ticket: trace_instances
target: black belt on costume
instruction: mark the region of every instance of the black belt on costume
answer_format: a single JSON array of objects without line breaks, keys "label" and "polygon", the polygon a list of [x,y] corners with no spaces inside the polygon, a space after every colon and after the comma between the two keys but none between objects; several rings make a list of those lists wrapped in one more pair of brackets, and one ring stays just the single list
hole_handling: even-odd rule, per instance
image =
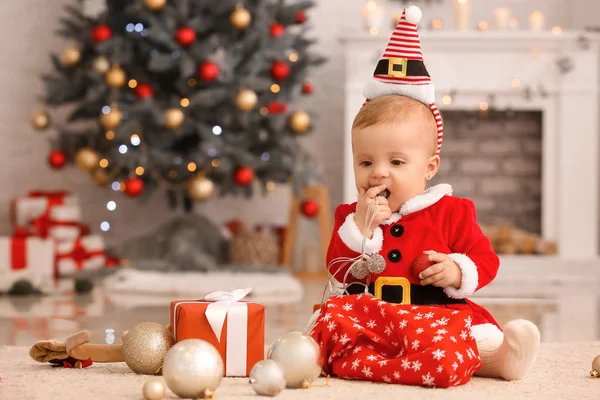
[{"label": "black belt on costume", "polygon": [[404,58],[392,58],[388,59],[381,59],[378,63],[375,70],[374,75],[385,75],[397,77],[412,76],[428,77],[430,76],[423,62],[419,60],[412,60]]},{"label": "black belt on costume", "polygon": [[[458,304],[467,304],[466,299],[454,299],[449,297],[444,293],[443,288],[430,285],[423,286],[415,284],[411,284],[410,292],[411,296],[410,303],[416,305],[435,305]],[[390,303],[394,303],[398,304],[402,302],[403,292],[403,288],[399,286],[386,285],[382,287],[382,300]],[[350,284],[346,291],[350,294],[359,294],[364,293],[364,286],[357,283],[355,284]],[[374,294],[374,283],[369,284],[369,293]]]}]

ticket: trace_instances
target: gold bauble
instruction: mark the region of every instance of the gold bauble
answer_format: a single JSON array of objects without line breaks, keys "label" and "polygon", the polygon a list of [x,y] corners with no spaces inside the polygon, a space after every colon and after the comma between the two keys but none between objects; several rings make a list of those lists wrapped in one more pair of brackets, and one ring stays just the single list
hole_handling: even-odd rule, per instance
[{"label": "gold bauble", "polygon": [[303,111],[296,111],[291,115],[290,120],[290,126],[293,132],[298,134],[305,133],[309,129],[311,120],[309,115]]},{"label": "gold bauble", "polygon": [[68,45],[64,50],[62,54],[61,60],[62,64],[68,67],[71,67],[75,65],[79,62],[81,57],[81,50],[74,45]]},{"label": "gold bauble", "polygon": [[165,358],[162,373],[168,387],[178,396],[184,398],[202,398],[211,397],[220,384],[222,380],[224,372],[224,365],[222,357],[216,348],[208,342],[198,339],[187,339],[179,342],[170,349]]},{"label": "gold bauble", "polygon": [[271,346],[267,354],[267,358],[276,361],[282,369],[285,376],[286,384],[286,388],[307,388],[318,378],[321,372],[321,361],[320,347],[312,337],[301,332],[288,332],[279,337]]},{"label": "gold bauble", "polygon": [[125,85],[126,81],[126,75],[124,70],[118,66],[112,66],[108,71],[106,75],[106,82],[109,87],[115,88],[119,88]]},{"label": "gold bauble", "polygon": [[154,375],[160,373],[167,353],[175,343],[172,335],[169,330],[164,325],[154,322],[145,322],[137,325],[124,336],[122,348],[124,360],[130,369],[137,373],[142,374]]},{"label": "gold bauble", "polygon": [[46,109],[42,109],[35,112],[32,116],[31,121],[32,125],[36,130],[40,131],[44,130],[48,128],[51,122],[51,118],[49,114]]},{"label": "gold bauble", "polygon": [[188,187],[188,193],[190,197],[194,200],[202,201],[207,200],[212,197],[215,191],[215,186],[213,181],[204,176],[196,176],[189,182]]},{"label": "gold bauble", "polygon": [[238,94],[235,101],[238,108],[242,111],[250,111],[256,107],[258,101],[258,97],[254,91],[247,89],[241,89]]},{"label": "gold bauble", "polygon": [[106,114],[101,114],[100,121],[105,128],[109,130],[118,127],[122,121],[122,114],[119,109],[115,106],[111,106],[110,111]]},{"label": "gold bauble", "polygon": [[104,56],[100,56],[95,59],[93,63],[93,67],[95,71],[101,74],[103,74],[107,73],[110,68],[110,63],[108,59]]},{"label": "gold bauble", "polygon": [[166,0],[144,0],[144,4],[150,9],[154,11],[156,11],[162,9],[166,4]]},{"label": "gold bauble", "polygon": [[595,357],[592,363],[592,371],[590,372],[590,376],[593,378],[599,378],[600,376],[600,355],[599,355]]},{"label": "gold bauble", "polygon": [[86,172],[90,172],[97,167],[100,160],[100,155],[95,151],[89,147],[85,147],[77,151],[75,155],[75,164],[82,170]]},{"label": "gold bauble", "polygon": [[104,186],[109,183],[109,176],[104,169],[100,168],[97,168],[93,170],[92,174],[92,178],[96,184],[100,186]]},{"label": "gold bauble", "polygon": [[592,371],[591,369],[589,376],[594,379],[596,379],[600,378],[600,374],[599,370],[593,369]]},{"label": "gold bauble", "polygon": [[239,29],[244,29],[248,27],[252,21],[252,17],[250,12],[242,7],[240,7],[235,9],[230,16],[230,21],[233,26]]},{"label": "gold bauble", "polygon": [[166,126],[170,129],[176,129],[182,125],[185,118],[183,111],[177,108],[170,108],[165,111],[166,122]]},{"label": "gold bauble", "polygon": [[143,387],[143,395],[145,400],[162,400],[165,394],[166,390],[166,386],[162,378],[152,378],[145,383]]}]

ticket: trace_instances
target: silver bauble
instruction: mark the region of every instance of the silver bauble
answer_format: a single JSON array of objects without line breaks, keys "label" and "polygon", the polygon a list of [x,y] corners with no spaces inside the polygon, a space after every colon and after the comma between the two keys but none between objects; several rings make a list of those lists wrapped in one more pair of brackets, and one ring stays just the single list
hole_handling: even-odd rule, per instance
[{"label": "silver bauble", "polygon": [[350,271],[353,277],[359,280],[366,278],[369,272],[366,262],[361,259],[361,260],[356,261],[351,267]]},{"label": "silver bauble", "polygon": [[168,352],[163,363],[162,373],[168,387],[178,396],[184,398],[203,398],[212,393],[216,390],[222,381],[224,370],[224,366],[222,358],[220,354],[214,346],[207,342],[199,339],[187,339],[175,344]]},{"label": "silver bauble", "polygon": [[268,352],[268,358],[277,361],[284,373],[287,388],[307,388],[318,378],[321,372],[320,359],[320,349],[318,344],[311,336],[298,332],[289,332],[281,336],[273,343]]},{"label": "silver bauble", "polygon": [[267,360],[263,360],[255,364],[250,373],[250,382],[254,391],[259,395],[264,396],[271,396],[269,397],[277,396],[286,386],[286,382],[283,370],[277,362],[268,358]]},{"label": "silver bauble", "polygon": [[368,271],[374,274],[379,274],[384,271],[386,267],[386,263],[385,259],[382,255],[378,254],[374,254],[370,256],[366,262],[367,267]]}]

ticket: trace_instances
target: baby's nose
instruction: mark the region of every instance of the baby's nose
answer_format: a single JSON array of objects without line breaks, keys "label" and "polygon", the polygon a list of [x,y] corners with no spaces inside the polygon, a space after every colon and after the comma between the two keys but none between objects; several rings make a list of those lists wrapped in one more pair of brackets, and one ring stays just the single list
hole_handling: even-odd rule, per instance
[{"label": "baby's nose", "polygon": [[379,165],[374,168],[373,167],[372,172],[374,177],[386,177],[389,175],[389,171],[387,167],[383,165]]}]

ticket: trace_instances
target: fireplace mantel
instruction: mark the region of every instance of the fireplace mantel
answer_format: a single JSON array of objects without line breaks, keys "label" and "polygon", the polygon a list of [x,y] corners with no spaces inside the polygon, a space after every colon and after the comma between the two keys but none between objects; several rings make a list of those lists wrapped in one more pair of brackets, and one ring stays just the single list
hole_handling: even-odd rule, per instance
[{"label": "fireplace mantel", "polygon": [[[522,32],[464,32],[426,31],[420,33],[424,58],[436,89],[437,105],[442,111],[456,109],[478,109],[480,102],[488,100],[490,94],[494,94],[494,105],[499,108],[511,107],[516,110],[539,110],[543,111],[542,156],[542,234],[544,238],[558,241],[558,260],[598,261],[599,221],[598,193],[600,184],[599,163],[599,85],[600,81],[599,36],[574,32],[563,32],[558,35],[547,32],[538,33]],[[348,33],[339,38],[343,46],[345,69],[345,135],[344,202],[354,202],[356,197],[352,165],[350,131],[353,119],[364,101],[361,91],[366,81],[371,78],[373,69],[386,46],[391,31],[373,37],[362,32]],[[573,65],[569,73],[563,73],[557,63],[562,57]],[[442,97],[454,92],[451,105],[443,105]],[[527,99],[523,92],[526,87],[533,89],[533,96]],[[515,78],[521,83],[519,88],[512,87]]]}]

